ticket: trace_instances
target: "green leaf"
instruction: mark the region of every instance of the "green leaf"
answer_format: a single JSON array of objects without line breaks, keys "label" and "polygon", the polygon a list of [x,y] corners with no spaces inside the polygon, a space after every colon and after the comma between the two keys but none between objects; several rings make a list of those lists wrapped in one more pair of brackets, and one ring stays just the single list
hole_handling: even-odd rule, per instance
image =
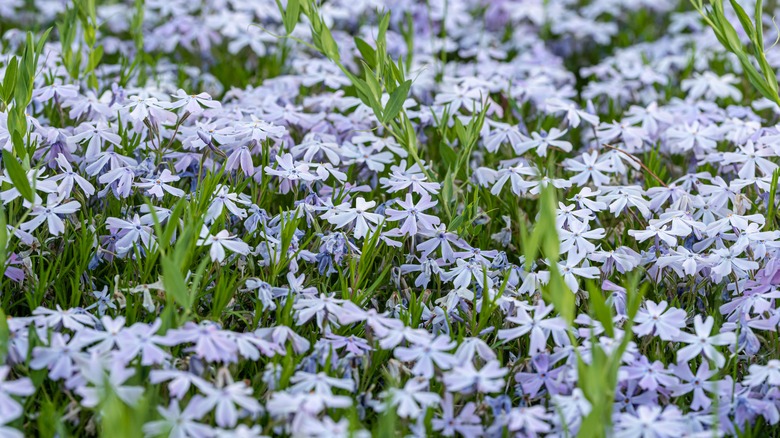
[{"label": "green leaf", "polygon": [[776,210],[776,197],[777,191],[778,181],[780,177],[780,167],[773,172],[771,182],[769,196],[768,200],[767,221],[767,226],[769,230],[775,230]]},{"label": "green leaf", "polygon": [[4,364],[9,345],[10,333],[6,314],[1,307],[0,310],[0,364]]},{"label": "green leaf", "polygon": [[369,91],[370,91],[371,95],[376,102],[379,103],[382,95],[382,89],[381,85],[377,79],[373,70],[366,64],[364,64],[364,74],[365,82]]},{"label": "green leaf", "polygon": [[755,42],[760,50],[763,52],[764,48],[763,35],[763,0],[757,0],[755,7],[755,30],[756,34],[755,38]]},{"label": "green leaf", "polygon": [[461,227],[465,220],[465,218],[463,214],[456,216],[450,223],[448,227],[448,230],[452,231],[456,230]]},{"label": "green leaf", "polygon": [[103,56],[104,50],[102,45],[96,47],[94,51],[90,53],[89,57],[89,61],[85,73],[92,72],[99,64]]},{"label": "green leaf", "polygon": [[190,309],[192,304],[191,301],[191,296],[186,285],[185,280],[179,267],[170,256],[164,255],[161,260],[163,274],[162,279],[166,294],[170,295],[177,303],[186,309]]},{"label": "green leaf", "polygon": [[369,65],[375,68],[377,67],[376,52],[366,41],[361,38],[356,36],[354,39],[356,46],[362,57],[365,62]]},{"label": "green leaf", "polygon": [[602,325],[608,337],[613,338],[614,336],[614,324],[612,314],[601,291],[596,287],[592,281],[589,281],[587,285],[589,296],[589,302],[593,315]]},{"label": "green leaf", "polygon": [[384,110],[382,120],[386,123],[394,119],[398,114],[400,112],[407,97],[411,86],[411,80],[407,80],[400,85],[390,96],[387,105]]},{"label": "green leaf", "polygon": [[17,189],[24,199],[30,202],[34,202],[34,193],[26,174],[22,167],[14,156],[6,150],[2,150],[3,159],[3,163],[14,186]]},{"label": "green leaf", "polygon": [[441,158],[443,162],[447,168],[451,168],[456,165],[458,160],[458,156],[456,152],[448,145],[442,140],[439,144],[439,151]]},{"label": "green leaf", "polygon": [[389,27],[390,19],[390,14],[384,13],[379,17],[378,32],[377,40],[378,44],[385,42],[386,37],[386,33]]},{"label": "green leaf", "polygon": [[338,47],[328,27],[323,25],[321,28],[321,32],[319,36],[320,40],[320,48],[325,56],[331,60],[338,63],[340,60],[340,54],[338,50]]},{"label": "green leaf", "polygon": [[736,0],[729,0],[740,22],[748,37],[755,43],[755,29],[749,17],[743,8],[739,4]]},{"label": "green leaf", "polygon": [[300,8],[300,4],[299,0],[288,0],[287,5],[287,9],[284,15],[284,23],[285,29],[288,35],[292,33],[299,19]]},{"label": "green leaf", "polygon": [[[21,131],[14,130],[11,135],[12,142],[15,153],[23,160],[27,153],[24,141],[22,137]],[[26,129],[26,116],[22,115],[21,117],[16,117],[16,120],[24,123],[18,123]],[[18,112],[13,110],[11,114],[15,114]]]},{"label": "green leaf", "polygon": [[7,259],[7,255],[9,238],[9,234],[7,226],[7,221],[5,211],[5,207],[0,203],[0,267],[5,268]]},{"label": "green leaf", "polygon": [[441,195],[444,202],[452,203],[454,196],[454,174],[450,168],[447,173],[442,183],[442,190]]},{"label": "green leaf", "polygon": [[2,100],[6,105],[10,104],[13,97],[14,89],[16,85],[17,76],[18,72],[18,58],[12,57],[7,66],[6,69],[3,81],[2,92]]}]

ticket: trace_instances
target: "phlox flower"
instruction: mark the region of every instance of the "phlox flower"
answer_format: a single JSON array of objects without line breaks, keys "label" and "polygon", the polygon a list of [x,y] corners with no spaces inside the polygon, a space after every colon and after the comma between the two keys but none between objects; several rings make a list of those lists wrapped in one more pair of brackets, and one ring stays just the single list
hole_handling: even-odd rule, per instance
[{"label": "phlox flower", "polygon": [[565,373],[562,367],[553,370],[550,356],[545,353],[540,353],[532,356],[533,371],[523,372],[519,372],[515,374],[515,379],[520,385],[524,394],[535,399],[543,388],[548,393],[552,395],[563,393],[569,388],[564,381]]},{"label": "phlox flower", "polygon": [[598,160],[598,152],[594,151],[589,154],[585,153],[580,155],[581,162],[573,159],[566,159],[563,163],[567,171],[576,173],[576,175],[570,178],[570,181],[580,186],[584,186],[591,180],[596,187],[610,183],[610,177],[604,174],[612,173],[613,169],[611,163],[606,160]]},{"label": "phlox flower", "polygon": [[504,377],[508,373],[508,369],[501,367],[499,361],[493,360],[488,362],[478,370],[474,366],[472,362],[468,361],[459,366],[454,367],[450,372],[445,373],[444,378],[444,382],[450,392],[458,392],[466,394],[473,392],[484,393],[494,393],[502,390],[505,382]]},{"label": "phlox flower", "polygon": [[439,183],[427,181],[427,177],[416,163],[411,166],[407,169],[406,164],[406,160],[402,160],[400,164],[396,166],[391,166],[391,173],[389,177],[383,177],[378,180],[382,184],[382,188],[386,189],[388,193],[393,193],[409,189],[414,193],[421,195],[427,194],[432,195],[438,194],[440,186]]},{"label": "phlox flower", "polygon": [[336,207],[332,214],[327,217],[328,222],[336,226],[336,229],[342,228],[346,226],[354,223],[354,229],[353,234],[356,239],[360,239],[364,237],[371,231],[372,227],[370,224],[379,225],[383,219],[383,215],[367,212],[376,205],[376,201],[367,201],[362,197],[355,198],[355,207],[351,208],[349,203],[342,204]]},{"label": "phlox flower", "polygon": [[240,218],[244,218],[248,215],[242,207],[251,203],[241,195],[230,192],[228,187],[224,185],[219,185],[215,191],[214,197],[210,204],[204,219],[205,223],[210,223],[219,217],[223,210],[226,209],[234,215]]},{"label": "phlox flower", "polygon": [[20,378],[13,380],[7,380],[11,369],[7,364],[0,366],[0,418],[8,422],[19,417],[23,412],[22,405],[12,397],[29,396],[35,392],[35,388],[29,378]]},{"label": "phlox flower", "polygon": [[505,342],[510,341],[530,333],[530,351],[533,355],[546,349],[547,340],[552,333],[556,339],[564,335],[567,329],[565,322],[561,317],[546,318],[553,310],[553,306],[540,303],[533,310],[533,317],[524,307],[517,307],[515,316],[506,317],[506,321],[516,326],[509,329],[502,329],[498,331],[498,338]]},{"label": "phlox flower", "polygon": [[147,189],[150,194],[158,198],[162,198],[166,192],[176,197],[180,197],[184,196],[185,192],[167,183],[179,181],[180,180],[180,176],[173,175],[169,169],[164,169],[158,177],[154,178],[142,178],[142,183],[136,183],[136,187]]},{"label": "phlox flower", "polygon": [[489,274],[488,266],[476,259],[467,260],[460,258],[456,260],[456,266],[450,271],[440,273],[441,279],[447,282],[451,281],[456,289],[467,289],[474,281],[482,287],[489,288],[493,286],[493,281]]},{"label": "phlox flower", "polygon": [[211,234],[207,227],[204,225],[201,230],[200,236],[197,242],[197,246],[209,246],[209,253],[212,261],[221,263],[225,260],[226,254],[226,249],[237,254],[246,255],[250,252],[251,247],[236,236],[231,236],[227,230],[222,230],[215,234]]},{"label": "phlox flower", "polygon": [[199,357],[209,362],[217,362],[230,363],[238,361],[238,347],[233,339],[223,330],[214,323],[205,321],[200,324],[189,322],[177,329],[170,330],[166,332],[162,341],[167,344],[172,346],[187,343],[194,343],[195,345],[187,350],[192,351]]},{"label": "phlox flower", "polygon": [[50,178],[53,181],[60,181],[58,185],[57,192],[60,200],[70,197],[74,185],[78,185],[86,196],[92,196],[95,192],[95,188],[91,183],[74,171],[72,167],[63,154],[59,154],[56,159],[55,159],[62,172]]},{"label": "phlox flower", "polygon": [[685,423],[680,411],[674,406],[669,406],[665,408],[658,406],[648,406],[642,405],[637,408],[636,414],[628,413],[621,413],[615,425],[615,437],[626,438],[671,438],[680,436],[686,432]]},{"label": "phlox flower", "polygon": [[599,122],[599,117],[581,109],[576,104],[576,103],[568,99],[551,98],[546,101],[546,106],[547,110],[554,114],[556,113],[565,112],[568,125],[572,128],[577,128],[580,124],[582,120],[593,126],[598,126]]},{"label": "phlox flower", "polygon": [[93,386],[81,386],[76,388],[75,392],[82,397],[81,404],[86,407],[96,407],[109,391],[117,396],[121,401],[130,406],[134,406],[141,397],[144,391],[143,387],[137,386],[129,386],[124,384],[136,373],[134,369],[125,368],[120,362],[115,362],[108,370],[99,369],[97,373],[92,370],[82,373],[83,377]]},{"label": "phlox flower", "polygon": [[477,436],[481,435],[483,430],[480,417],[476,413],[476,405],[472,402],[467,403],[456,416],[454,407],[452,394],[446,393],[442,402],[442,413],[441,417],[437,417],[432,420],[432,427],[434,431],[439,431],[444,436],[455,436],[456,432],[464,437]]},{"label": "phlox flower", "polygon": [[215,436],[216,431],[211,427],[198,421],[203,417],[196,404],[192,402],[182,411],[177,400],[171,400],[168,407],[158,406],[156,411],[161,415],[162,419],[149,422],[143,425],[143,432],[148,436],[160,436],[164,435],[170,437],[182,438],[186,437],[191,438],[207,438]]},{"label": "phlox flower", "polygon": [[139,217],[136,213],[130,221],[113,217],[106,218],[106,225],[111,229],[117,230],[121,232],[121,236],[116,242],[117,256],[121,258],[131,252],[134,246],[140,242],[145,248],[150,248],[156,243],[152,233],[153,231],[151,226],[142,224]]},{"label": "phlox flower", "polygon": [[429,379],[434,376],[434,365],[442,370],[449,370],[455,363],[455,356],[448,352],[455,348],[457,343],[453,341],[446,335],[441,335],[435,338],[425,338],[415,341],[408,347],[396,347],[394,353],[395,357],[404,362],[413,362],[412,374]]},{"label": "phlox flower", "polygon": [[254,149],[257,148],[257,143],[253,141],[239,146],[234,149],[228,157],[227,161],[224,168],[226,172],[234,171],[240,168],[244,175],[249,176],[253,176],[255,173],[255,168],[253,162],[252,154]]},{"label": "phlox flower", "polygon": [[46,205],[35,205],[29,214],[34,217],[28,221],[21,224],[20,228],[25,231],[30,232],[38,228],[42,223],[47,222],[49,233],[55,236],[62,234],[65,230],[65,225],[59,215],[65,215],[74,213],[79,210],[81,206],[78,201],[72,201],[64,203],[54,195],[49,195]]},{"label": "phlox flower", "polygon": [[290,191],[298,181],[309,182],[313,181],[317,178],[309,172],[309,165],[305,163],[296,164],[291,154],[287,153],[276,157],[277,165],[276,169],[266,165],[264,170],[267,174],[279,177],[282,180],[279,187],[280,192],[284,194]]},{"label": "phlox flower", "polygon": [[[34,190],[34,205],[42,204],[40,196],[36,193],[39,191],[49,194],[57,193],[58,187],[54,179],[47,177],[41,169],[30,169],[26,174],[27,179]],[[7,169],[3,169],[3,174],[0,178],[0,182],[4,182],[10,184],[11,188],[0,192],[0,198],[5,205],[20,197],[22,193],[13,185]]]},{"label": "phlox flower", "polygon": [[327,395],[332,394],[333,387],[335,388],[350,392],[354,391],[355,387],[355,381],[347,379],[341,379],[328,376],[325,372],[314,373],[310,373],[303,371],[297,371],[290,379],[291,386],[289,390],[295,393],[304,393],[315,392]]},{"label": "phlox flower", "polygon": [[228,383],[221,387],[215,387],[203,380],[195,380],[194,382],[203,395],[190,401],[190,405],[194,404],[193,410],[202,416],[209,412],[214,411],[216,424],[221,427],[234,427],[239,419],[239,412],[237,406],[245,410],[251,415],[257,414],[262,411],[262,407],[253,395],[252,390],[244,381],[232,382]]},{"label": "phlox flower", "polygon": [[[402,418],[416,418],[421,414],[429,407],[439,404],[442,398],[437,394],[432,392],[426,391],[428,384],[426,379],[420,378],[415,378],[407,381],[403,388],[391,388],[381,393],[380,397],[388,400],[391,409],[395,409],[398,416]],[[376,408],[382,410],[384,409],[381,405]]]},{"label": "phlox flower", "polygon": [[148,324],[139,322],[122,331],[121,339],[118,343],[119,352],[117,356],[127,363],[140,356],[140,363],[145,366],[164,363],[171,355],[162,348],[168,345],[164,337],[157,334],[162,322],[160,319],[156,319],[152,324]]},{"label": "phlox flower", "polygon": [[745,378],[743,382],[746,386],[753,387],[757,387],[765,383],[769,385],[776,386],[780,385],[780,360],[773,359],[768,361],[766,365],[752,364],[749,368],[749,375]]},{"label": "phlox flower", "polygon": [[686,314],[684,310],[672,307],[668,308],[668,304],[665,300],[657,304],[649,300],[645,302],[645,307],[640,309],[634,319],[633,331],[639,336],[654,335],[668,341],[673,340],[680,334],[680,330],[686,326]]},{"label": "phlox flower", "polygon": [[554,147],[569,153],[572,149],[572,145],[568,142],[560,139],[566,134],[568,130],[561,131],[556,128],[551,128],[549,132],[542,131],[541,133],[533,132],[531,134],[531,138],[519,143],[515,149],[515,152],[520,155],[531,149],[536,149],[536,154],[541,157],[545,157],[549,147]]},{"label": "phlox flower", "polygon": [[176,93],[171,96],[176,100],[173,102],[166,105],[170,109],[175,109],[182,108],[184,112],[193,115],[198,115],[204,112],[204,109],[218,109],[222,107],[221,103],[218,101],[214,101],[208,93],[203,92],[192,95],[188,94],[182,89],[178,89]]},{"label": "phlox flower", "polygon": [[58,304],[55,310],[39,307],[31,312],[39,324],[58,331],[64,328],[77,332],[87,327],[94,327],[96,318],[82,309],[78,308],[63,310]]},{"label": "phlox flower", "polygon": [[694,321],[694,334],[682,332],[677,335],[676,341],[688,344],[690,344],[678,350],[676,354],[678,362],[687,362],[702,353],[708,359],[713,360],[719,369],[725,365],[726,359],[722,353],[718,352],[715,346],[733,346],[736,342],[736,335],[732,332],[724,332],[714,335],[710,335],[714,324],[713,316],[709,316],[703,321],[701,315],[696,315]]},{"label": "phlox flower", "polygon": [[302,325],[315,317],[317,325],[322,330],[325,322],[338,326],[341,319],[348,315],[342,306],[345,300],[334,298],[335,294],[327,295],[323,293],[318,296],[308,297],[298,299],[293,305],[295,312],[297,325]]},{"label": "phlox flower", "polygon": [[437,205],[437,201],[432,200],[426,192],[417,203],[414,203],[411,194],[407,194],[405,200],[395,202],[404,210],[400,210],[393,208],[388,208],[384,211],[387,216],[387,220],[392,222],[403,221],[400,230],[402,234],[413,236],[418,234],[419,230],[433,230],[440,222],[440,218],[423,212]]},{"label": "phlox flower", "polygon": [[534,186],[534,182],[528,181],[522,176],[538,176],[538,170],[534,167],[528,165],[520,161],[515,165],[497,170],[491,178],[496,180],[490,191],[492,194],[498,196],[507,182],[510,182],[511,192],[518,196],[522,196]]},{"label": "phlox flower", "polygon": [[512,409],[508,415],[508,422],[507,426],[510,431],[517,433],[524,434],[524,436],[534,437],[551,431],[550,420],[550,416],[542,406],[530,406],[528,407],[521,407]]}]

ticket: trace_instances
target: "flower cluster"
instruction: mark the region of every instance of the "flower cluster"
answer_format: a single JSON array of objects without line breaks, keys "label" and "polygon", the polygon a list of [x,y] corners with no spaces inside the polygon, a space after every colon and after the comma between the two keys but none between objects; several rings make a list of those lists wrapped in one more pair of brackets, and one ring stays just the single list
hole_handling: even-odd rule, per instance
[{"label": "flower cluster", "polygon": [[[312,1],[241,0],[80,2],[3,0],[0,6],[0,103],[2,285],[0,335],[0,436],[42,435],[44,426],[68,435],[107,435],[130,417],[139,434],[151,437],[367,436],[384,429],[408,436],[571,436],[598,423],[616,437],[765,435],[780,424],[780,305],[780,235],[776,198],[780,159],[780,106],[752,90],[737,58],[726,52],[686,1],[453,0],[328,1],[312,12]],[[411,78],[405,89],[379,80],[391,71]],[[614,389],[613,405],[597,405],[594,393]],[[56,24],[53,33],[25,35],[21,30]],[[767,25],[764,40],[775,41],[778,30]],[[598,389],[587,372],[605,376]],[[780,69],[780,56],[767,59]]]}]

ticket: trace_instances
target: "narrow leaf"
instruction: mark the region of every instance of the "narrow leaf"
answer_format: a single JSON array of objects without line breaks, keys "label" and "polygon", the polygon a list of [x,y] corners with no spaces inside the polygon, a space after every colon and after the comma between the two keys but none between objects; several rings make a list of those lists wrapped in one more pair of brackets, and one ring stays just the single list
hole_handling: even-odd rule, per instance
[{"label": "narrow leaf", "polygon": [[382,119],[386,123],[395,118],[401,110],[410,90],[411,84],[411,80],[407,80],[400,85],[390,96],[387,106],[385,108]]},{"label": "narrow leaf", "polygon": [[2,150],[3,159],[3,163],[14,186],[17,189],[24,199],[30,202],[34,202],[34,193],[26,174],[22,167],[14,156],[6,150]]}]

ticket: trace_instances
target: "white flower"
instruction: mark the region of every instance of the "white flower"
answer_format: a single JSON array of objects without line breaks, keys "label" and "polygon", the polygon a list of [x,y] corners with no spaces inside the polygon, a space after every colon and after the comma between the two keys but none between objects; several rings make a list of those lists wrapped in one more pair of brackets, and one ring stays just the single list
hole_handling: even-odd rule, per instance
[{"label": "white flower", "polygon": [[[402,418],[415,418],[422,414],[424,409],[430,406],[440,403],[441,398],[438,394],[426,391],[428,383],[426,378],[409,379],[403,388],[391,388],[379,395],[385,399],[389,398],[389,404],[396,409],[397,415]],[[385,406],[379,405],[376,410],[382,411]]]},{"label": "white flower", "polygon": [[356,239],[360,239],[366,236],[372,227],[369,223],[377,225],[382,221],[383,216],[375,213],[370,213],[367,211],[376,205],[375,201],[367,202],[362,196],[355,199],[355,207],[351,208],[348,203],[341,204],[328,213],[327,220],[332,224],[336,225],[336,229],[344,227],[354,222],[354,230],[353,234]]},{"label": "white flower", "polygon": [[34,218],[20,225],[21,230],[30,232],[38,228],[43,222],[47,222],[49,233],[56,236],[64,233],[65,229],[64,222],[58,215],[71,214],[79,210],[81,206],[79,202],[75,201],[71,201],[61,205],[60,201],[56,195],[49,195],[46,206],[34,206],[30,214]]},{"label": "white flower", "polygon": [[736,342],[736,335],[731,332],[726,332],[710,336],[714,323],[713,316],[708,316],[703,322],[701,315],[696,315],[694,322],[694,327],[695,335],[683,332],[678,335],[676,341],[689,344],[677,351],[677,362],[687,362],[701,354],[713,361],[720,369],[724,366],[726,361],[725,357],[714,347],[719,346],[734,345]]},{"label": "white flower", "polygon": [[164,197],[164,191],[167,192],[176,197],[181,197],[186,193],[182,190],[174,187],[167,183],[178,181],[180,177],[172,174],[169,169],[164,169],[157,178],[143,178],[141,183],[136,183],[136,187],[147,189],[150,194],[159,198]]},{"label": "white flower", "polygon": [[250,246],[236,237],[229,234],[227,230],[223,230],[214,235],[210,234],[208,228],[204,225],[201,230],[200,237],[197,243],[198,246],[210,246],[209,254],[212,260],[221,263],[223,262],[226,256],[225,248],[237,254],[246,255],[250,252]]}]

